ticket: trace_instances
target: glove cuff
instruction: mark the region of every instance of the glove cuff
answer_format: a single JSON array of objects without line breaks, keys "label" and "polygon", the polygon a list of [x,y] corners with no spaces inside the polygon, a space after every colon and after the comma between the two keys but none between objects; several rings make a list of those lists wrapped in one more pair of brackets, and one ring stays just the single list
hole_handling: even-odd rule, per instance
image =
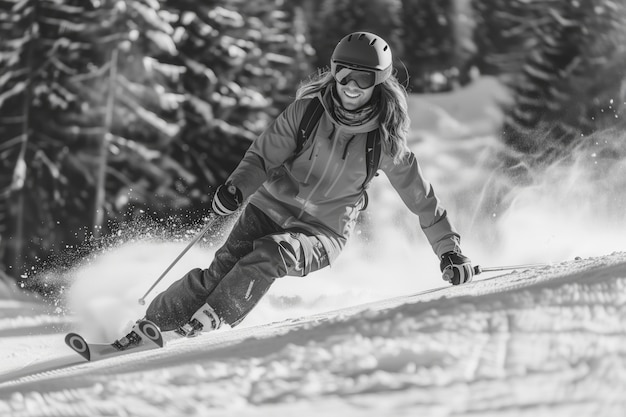
[{"label": "glove cuff", "polygon": [[233,213],[241,206],[243,198],[240,190],[231,184],[224,184],[217,189],[212,202],[212,207],[213,211],[220,215],[228,215]]}]

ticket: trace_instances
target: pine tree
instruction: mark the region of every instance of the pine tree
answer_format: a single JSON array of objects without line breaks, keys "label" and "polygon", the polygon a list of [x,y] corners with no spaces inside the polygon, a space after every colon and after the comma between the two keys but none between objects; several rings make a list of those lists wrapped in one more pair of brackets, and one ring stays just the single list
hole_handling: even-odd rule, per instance
[{"label": "pine tree", "polygon": [[550,23],[544,26],[538,36],[538,45],[527,56],[522,72],[513,82],[514,103],[507,115],[504,130],[506,142],[527,153],[543,152],[571,144],[595,131],[616,124],[624,114],[625,91],[620,88],[626,80],[624,69],[626,65],[626,6],[607,0],[587,0],[579,2],[561,2],[558,7],[550,7],[545,11]]},{"label": "pine tree", "polygon": [[476,47],[476,52],[473,62],[483,75],[494,75],[513,74],[519,72],[522,67],[528,51],[536,48],[539,41],[538,34],[542,32],[544,27],[550,20],[545,13],[550,2],[540,1],[514,0],[472,0],[473,13],[475,22],[473,39]]},{"label": "pine tree", "polygon": [[[90,5],[65,4],[51,1],[3,0],[0,4],[0,37],[4,40],[0,54],[0,138],[2,158],[2,194],[4,217],[4,240],[8,245],[8,253],[4,254],[5,262],[16,273],[20,271],[25,261],[37,258],[42,252],[55,249],[59,234],[70,234],[71,226],[80,224],[83,198],[81,184],[77,182],[77,188],[67,186],[75,174],[81,177],[80,168],[72,165],[71,148],[74,144],[71,133],[78,129],[72,118],[65,116],[71,109],[80,110],[79,100],[68,84],[70,78],[85,70],[91,51],[89,46],[80,39],[79,33],[89,24],[87,11]],[[70,205],[74,210],[67,210]]]},{"label": "pine tree", "polygon": [[[403,39],[405,54],[405,59],[411,75],[410,84],[414,91],[420,92],[433,90],[434,89],[450,89],[448,78],[454,78],[455,50],[456,50],[453,23],[454,4],[452,0],[402,0],[403,7],[402,11],[404,32]],[[447,79],[437,82],[433,81],[432,74],[439,74]],[[436,85],[443,82],[442,86]]]},{"label": "pine tree", "polygon": [[172,189],[173,177],[186,175],[186,170],[174,162],[167,153],[172,142],[178,139],[183,121],[181,104],[185,96],[179,91],[180,75],[184,68],[171,63],[179,53],[172,39],[173,27],[169,24],[158,0],[128,0],[123,2],[103,2],[99,10],[108,16],[103,27],[108,32],[100,36],[109,41],[97,43],[102,76],[93,79],[89,84],[90,90],[97,92],[97,99],[90,102],[103,121],[105,135],[99,138],[98,157],[99,176],[97,189],[100,193],[95,209],[102,213],[101,221],[95,221],[96,227],[106,227],[107,221],[116,221],[144,210],[158,212],[161,207],[168,207],[180,204],[181,196]]},{"label": "pine tree", "polygon": [[183,107],[185,120],[179,140],[172,144],[171,156],[188,169],[188,175],[176,180],[175,188],[190,198],[192,209],[202,212],[209,206],[211,194],[209,186],[216,185],[225,180],[240,160],[252,141],[284,107],[295,91],[298,81],[309,69],[307,64],[293,59],[305,49],[304,40],[293,32],[294,14],[281,10],[282,1],[265,0],[256,2],[238,1],[214,1],[210,2],[178,1],[166,2],[168,9],[180,17],[173,24],[175,28],[174,40],[179,51],[176,62],[185,67],[186,71],[181,76],[182,90],[185,96]]},{"label": "pine tree", "polygon": [[184,212],[192,223],[199,218],[192,210],[203,211],[209,206],[209,186],[223,182],[250,143],[285,106],[303,75],[309,72],[310,48],[294,25],[297,10],[279,0],[252,2],[233,0],[207,2],[151,0],[0,0],[0,105],[0,245],[9,242],[12,255],[0,254],[16,276],[22,267],[72,246],[80,247],[95,234],[104,233],[130,216],[152,216],[163,221]]},{"label": "pine tree", "polygon": [[[401,0],[325,0],[321,2],[310,2],[306,6],[309,18],[311,42],[316,54],[314,65],[318,68],[325,68],[330,66],[331,55],[336,45],[343,37],[352,32],[359,31],[366,31],[374,33],[382,37],[390,46],[394,56],[394,61],[399,71],[404,72],[401,62],[404,55],[401,33],[402,22],[400,17],[402,5]],[[403,73],[398,73],[401,79],[406,78]]]},{"label": "pine tree", "polygon": [[[52,253],[58,253],[91,237],[95,205],[104,214],[100,222],[120,217],[120,191],[125,184],[143,196],[141,178],[160,176],[156,183],[166,177],[158,161],[158,144],[175,136],[177,127],[161,117],[173,113],[166,102],[167,91],[160,82],[148,78],[142,67],[150,56],[137,50],[150,47],[155,54],[171,53],[171,43],[163,33],[169,27],[154,13],[155,1],[130,0],[123,2],[106,1],[90,3],[78,0],[56,1],[7,1],[0,3],[0,30],[7,49],[2,51],[0,77],[4,81],[0,87],[0,132],[3,145],[3,194],[5,205],[5,241],[12,244],[5,262],[18,270]],[[99,183],[98,172],[105,174]],[[95,202],[99,191],[103,197]]]}]

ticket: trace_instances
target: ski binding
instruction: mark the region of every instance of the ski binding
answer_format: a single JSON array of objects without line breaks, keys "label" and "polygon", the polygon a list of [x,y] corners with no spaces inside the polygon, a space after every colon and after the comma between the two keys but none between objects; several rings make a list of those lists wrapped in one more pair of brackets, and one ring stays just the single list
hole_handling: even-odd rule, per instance
[{"label": "ski binding", "polygon": [[135,351],[141,351],[154,349],[163,347],[164,343],[162,335],[157,326],[149,320],[141,319],[136,322],[129,333],[124,337],[109,344],[87,343],[83,337],[76,333],[70,333],[66,335],[65,342],[69,347],[88,361],[95,361],[106,357],[117,356],[125,353],[130,350]]}]

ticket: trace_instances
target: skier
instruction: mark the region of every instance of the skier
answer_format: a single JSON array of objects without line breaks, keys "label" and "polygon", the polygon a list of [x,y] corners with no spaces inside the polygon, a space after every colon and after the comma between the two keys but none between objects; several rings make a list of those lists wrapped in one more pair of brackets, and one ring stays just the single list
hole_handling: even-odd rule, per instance
[{"label": "skier", "polygon": [[[146,317],[163,331],[176,330],[185,335],[218,328],[225,323],[235,327],[252,310],[276,279],[286,276],[304,276],[330,265],[335,261],[353,231],[359,213],[367,204],[366,185],[372,174],[367,169],[382,169],[408,208],[419,217],[419,223],[440,263],[444,279],[456,285],[471,281],[474,273],[470,260],[461,253],[459,235],[451,224],[432,187],[424,178],[415,156],[406,146],[410,120],[407,111],[407,93],[392,73],[392,53],[386,42],[379,36],[366,32],[356,32],[346,36],[336,45],[331,58],[331,67],[301,85],[296,93],[296,98],[252,144],[239,164],[224,184],[218,187],[212,202],[212,211],[225,217],[236,212],[247,202],[225,243],[216,253],[213,261],[207,269],[193,269],[154,299],[147,309]],[[313,100],[321,104],[318,122],[312,119],[305,124],[315,125],[311,135],[298,141],[302,119]],[[368,139],[374,131],[379,139],[374,145]],[[368,155],[376,154],[378,148],[378,160]]]}]

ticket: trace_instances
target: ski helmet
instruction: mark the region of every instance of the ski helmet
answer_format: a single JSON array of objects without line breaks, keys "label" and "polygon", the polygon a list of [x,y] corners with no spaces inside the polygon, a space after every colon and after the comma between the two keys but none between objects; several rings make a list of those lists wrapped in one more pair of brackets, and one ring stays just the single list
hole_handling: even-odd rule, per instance
[{"label": "ski helmet", "polygon": [[337,64],[343,65],[356,70],[369,70],[374,72],[375,76],[375,85],[382,83],[389,77],[392,71],[392,55],[391,50],[387,43],[380,36],[367,32],[354,32],[344,37],[336,46],[331,57],[331,71],[334,76],[336,73]]}]

